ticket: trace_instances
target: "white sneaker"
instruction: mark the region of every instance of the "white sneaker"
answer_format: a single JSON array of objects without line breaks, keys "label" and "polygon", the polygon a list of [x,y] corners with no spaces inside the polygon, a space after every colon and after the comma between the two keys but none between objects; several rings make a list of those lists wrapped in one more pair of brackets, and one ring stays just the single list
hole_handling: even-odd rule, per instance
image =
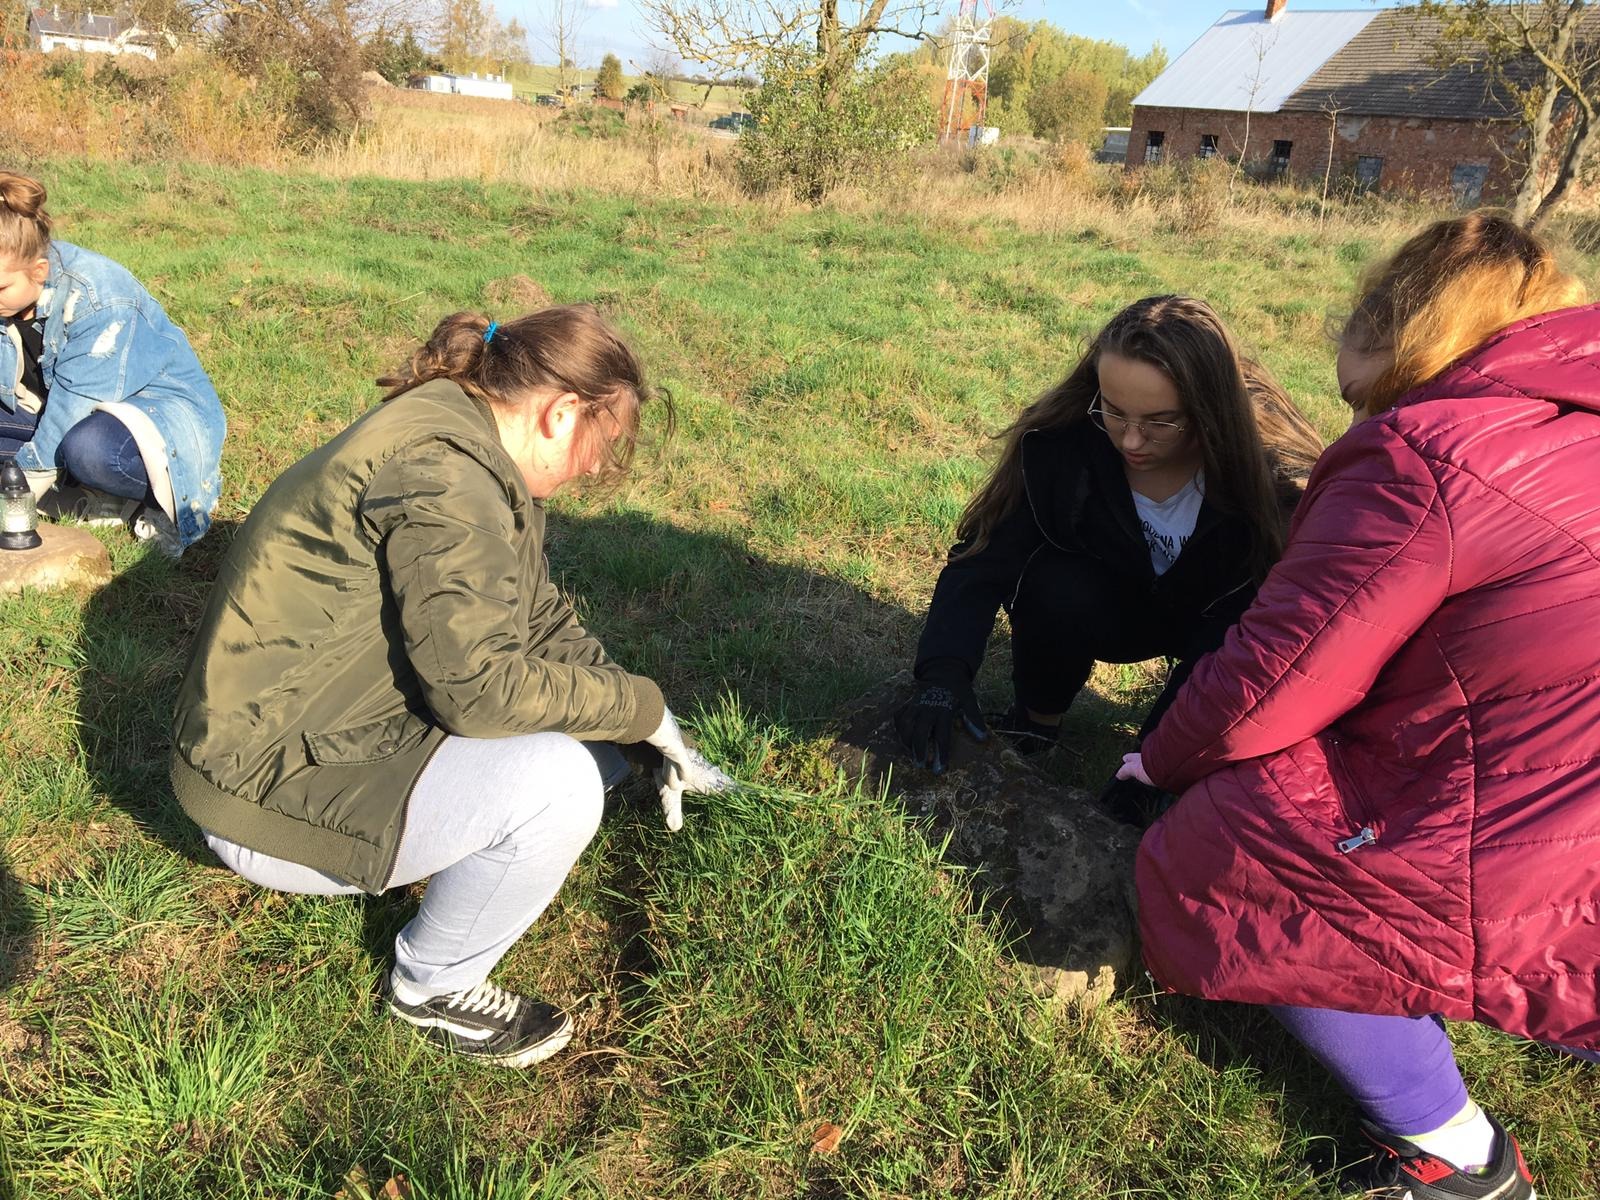
[{"label": "white sneaker", "polygon": [[172,521],[158,507],[147,505],[140,509],[133,521],[132,530],[135,537],[140,541],[152,543],[158,551],[166,557],[175,560],[181,556],[183,547],[180,535]]},{"label": "white sneaker", "polygon": [[59,484],[45,492],[38,502],[38,509],[42,517],[59,521],[69,521],[91,527],[125,527],[140,507],[139,502],[81,486],[63,486]]}]

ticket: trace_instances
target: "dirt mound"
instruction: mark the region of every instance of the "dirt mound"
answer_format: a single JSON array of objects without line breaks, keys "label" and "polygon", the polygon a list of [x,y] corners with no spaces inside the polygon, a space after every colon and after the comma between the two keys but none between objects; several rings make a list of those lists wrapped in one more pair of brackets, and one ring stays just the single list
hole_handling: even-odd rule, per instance
[{"label": "dirt mound", "polygon": [[1066,999],[1102,1000],[1141,974],[1137,944],[1133,866],[1139,834],[1100,812],[1087,792],[1052,782],[996,735],[982,746],[958,735],[950,768],[939,776],[911,765],[894,728],[893,715],[911,693],[911,676],[903,672],[847,707],[831,756],[852,778],[864,777],[873,788],[888,781],[889,793],[914,816],[931,821],[938,834],[949,834],[949,856],[976,871],[979,892],[989,891],[1020,938],[1016,950],[1044,992]]}]

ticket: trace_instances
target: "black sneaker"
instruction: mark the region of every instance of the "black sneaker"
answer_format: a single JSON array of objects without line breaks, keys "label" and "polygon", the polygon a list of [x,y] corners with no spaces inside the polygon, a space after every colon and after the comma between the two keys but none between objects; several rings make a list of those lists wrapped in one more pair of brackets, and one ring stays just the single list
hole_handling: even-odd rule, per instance
[{"label": "black sneaker", "polygon": [[1465,1173],[1447,1161],[1425,1152],[1406,1139],[1385,1132],[1363,1120],[1362,1130],[1377,1146],[1380,1152],[1353,1183],[1363,1189],[1357,1194],[1377,1200],[1537,1200],[1533,1182],[1517,1142],[1493,1117],[1488,1117],[1496,1136],[1496,1157],[1482,1174]]},{"label": "black sneaker", "polygon": [[389,991],[388,1007],[395,1016],[417,1027],[424,1039],[439,1049],[495,1064],[519,1068],[530,1066],[554,1055],[570,1041],[573,1031],[573,1019],[559,1008],[508,991],[486,981],[477,987],[409,1005]]},{"label": "black sneaker", "polygon": [[1025,757],[1029,757],[1044,753],[1057,745],[1060,725],[1047,725],[1030,720],[1021,705],[1015,704],[1001,715],[985,714],[985,719],[991,730],[1004,736],[1016,751]]}]

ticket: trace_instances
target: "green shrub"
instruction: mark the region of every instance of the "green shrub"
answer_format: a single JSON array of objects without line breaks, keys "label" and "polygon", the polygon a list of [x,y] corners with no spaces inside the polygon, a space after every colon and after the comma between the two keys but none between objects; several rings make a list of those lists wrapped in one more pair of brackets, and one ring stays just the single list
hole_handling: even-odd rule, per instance
[{"label": "green shrub", "polygon": [[741,137],[737,162],[743,184],[753,193],[787,189],[800,199],[815,203],[842,185],[879,186],[901,175],[915,146],[932,138],[934,111],[920,75],[908,69],[885,66],[857,72],[838,82],[831,98],[815,54],[790,47],[777,53],[764,65],[762,86],[749,96],[749,110],[756,121]]}]

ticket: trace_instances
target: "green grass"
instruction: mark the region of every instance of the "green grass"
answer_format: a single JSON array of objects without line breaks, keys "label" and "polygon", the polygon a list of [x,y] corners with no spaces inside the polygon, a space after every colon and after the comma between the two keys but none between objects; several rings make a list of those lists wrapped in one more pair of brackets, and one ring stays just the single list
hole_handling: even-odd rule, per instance
[{"label": "green grass", "polygon": [[[1085,336],[1137,295],[1175,289],[1210,298],[1332,436],[1340,420],[1322,324],[1376,245],[1296,229],[1111,244],[1083,230],[1046,238],[994,223],[879,220],[449,183],[332,182],[293,173],[43,164],[61,234],[126,262],[189,331],[228,405],[227,490],[216,531],[174,567],[108,533],[117,573],[101,591],[0,600],[0,1193],[24,1197],[355,1197],[357,1166],[375,1182],[405,1172],[421,1197],[1321,1197],[1333,1194],[1319,1173],[1350,1140],[1350,1105],[1266,1017],[1246,1009],[1130,994],[1093,1013],[1047,1008],[1018,986],[1000,934],[926,833],[882,797],[852,791],[818,758],[817,741],[843,702],[907,662],[955,517],[985,470],[991,433],[1075,360]],[[712,752],[754,786],[738,796],[691,804],[685,831],[669,838],[653,805],[636,797],[614,812],[555,906],[501,966],[501,979],[570,1003],[582,1022],[574,1048],[528,1075],[435,1058],[381,1017],[373,998],[388,945],[416,898],[322,899],[261,894],[214,864],[166,789],[167,713],[208,584],[232,531],[275,474],[374,402],[370,381],[451,310],[515,312],[531,278],[558,301],[595,301],[624,325],[679,408],[677,440],[647,445],[634,480],[615,496],[561,500],[551,524],[555,572],[618,659],[657,678]],[[1455,1031],[1473,1091],[1519,1131],[1550,1198],[1600,1195],[1597,1074],[1475,1027]],[[1150,671],[1107,670],[1071,715],[1062,778],[1090,785],[1104,777],[1150,694]],[[994,706],[1004,701],[1007,655],[998,637],[982,686]],[[836,1153],[811,1149],[824,1122],[845,1130]]]}]

